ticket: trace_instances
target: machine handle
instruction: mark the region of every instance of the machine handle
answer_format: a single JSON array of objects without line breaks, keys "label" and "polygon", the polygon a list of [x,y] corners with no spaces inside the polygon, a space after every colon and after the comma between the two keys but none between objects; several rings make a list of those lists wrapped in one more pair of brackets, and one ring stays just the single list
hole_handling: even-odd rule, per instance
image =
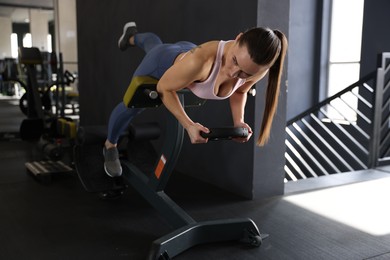
[{"label": "machine handle", "polygon": [[209,133],[201,132],[201,136],[204,138],[208,138],[210,140],[229,140],[235,138],[243,138],[247,137],[249,133],[247,128],[239,127],[223,127],[219,128],[209,128],[210,132]]}]

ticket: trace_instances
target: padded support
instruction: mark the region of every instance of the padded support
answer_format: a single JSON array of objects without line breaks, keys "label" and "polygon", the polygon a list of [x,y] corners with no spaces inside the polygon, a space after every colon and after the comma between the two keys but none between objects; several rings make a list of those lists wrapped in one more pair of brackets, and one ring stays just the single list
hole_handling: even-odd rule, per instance
[{"label": "padded support", "polygon": [[157,139],[160,137],[161,131],[159,124],[154,122],[149,122],[151,123],[147,123],[135,125],[130,124],[129,129],[129,133],[132,140],[148,140]]},{"label": "padded support", "polygon": [[162,102],[158,96],[156,89],[157,84],[158,80],[154,78],[147,76],[138,76],[133,78],[125,94],[123,101],[126,106],[130,108],[137,108],[156,107],[160,106]]},{"label": "padded support", "polygon": [[76,138],[77,134],[77,129],[76,124],[73,120],[66,118],[58,118],[56,122],[56,132],[61,136],[72,139]]},{"label": "padded support", "polygon": [[[123,101],[126,106],[130,108],[149,108],[158,107],[163,103],[159,97],[156,89],[158,80],[152,77],[146,76],[138,76],[133,78],[124,96]],[[188,89],[182,89],[176,93],[182,94],[186,94],[186,102],[185,107],[196,107],[200,106],[204,104],[206,100],[200,98],[191,93]]]}]

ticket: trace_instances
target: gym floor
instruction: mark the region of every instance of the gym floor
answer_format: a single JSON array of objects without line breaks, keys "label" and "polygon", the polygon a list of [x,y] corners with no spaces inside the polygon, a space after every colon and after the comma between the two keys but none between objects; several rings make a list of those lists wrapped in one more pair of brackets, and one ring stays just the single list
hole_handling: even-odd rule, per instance
[{"label": "gym floor", "polygon": [[[286,184],[284,196],[248,201],[178,173],[174,174],[166,192],[195,219],[199,221],[235,217],[250,217],[256,222],[261,232],[271,234],[259,248],[251,248],[235,243],[220,243],[197,246],[174,259],[271,259],[275,260],[286,259],[390,259],[390,211],[388,205],[390,194],[390,167],[384,167],[379,169],[353,172],[300,181]],[[18,130],[20,116],[13,101],[0,99],[0,132],[5,133],[0,140],[0,246],[0,259],[133,259],[145,259],[152,241],[169,232],[169,228],[153,209],[138,195],[129,188],[121,199],[103,200],[96,195],[85,191],[74,173],[56,176],[48,183],[42,183],[27,174],[24,163],[30,161],[34,156],[34,144],[22,141],[12,134]]]}]

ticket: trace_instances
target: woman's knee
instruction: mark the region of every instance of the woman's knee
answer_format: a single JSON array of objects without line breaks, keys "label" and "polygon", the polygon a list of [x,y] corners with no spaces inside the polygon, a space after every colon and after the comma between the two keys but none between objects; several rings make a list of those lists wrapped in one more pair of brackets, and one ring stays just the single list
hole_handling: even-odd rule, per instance
[{"label": "woman's knee", "polygon": [[148,52],[155,47],[159,45],[163,44],[159,36],[154,33],[150,32],[145,32],[147,33],[137,33],[134,37],[134,41],[136,46],[142,49],[147,53]]}]

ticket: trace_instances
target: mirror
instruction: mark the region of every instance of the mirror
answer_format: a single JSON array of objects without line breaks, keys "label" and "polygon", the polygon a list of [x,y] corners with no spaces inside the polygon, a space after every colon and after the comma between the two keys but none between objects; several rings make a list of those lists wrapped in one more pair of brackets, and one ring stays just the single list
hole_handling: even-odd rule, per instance
[{"label": "mirror", "polygon": [[[41,93],[49,93],[46,97],[52,98],[57,90],[57,72],[52,69],[52,52],[54,57],[62,57],[61,70],[64,75],[62,85],[62,97],[66,97],[63,103],[64,112],[70,109],[66,106],[71,105],[71,113],[76,113],[77,103],[77,55],[76,0],[0,0],[0,101],[12,102],[12,110],[19,104],[21,111],[23,107],[23,98],[26,94],[26,67],[18,63],[18,47],[37,47],[42,55],[43,63],[36,76],[38,83],[38,88]],[[19,115],[8,116],[11,113],[2,113],[6,118],[0,117],[0,139],[3,132],[19,132],[20,121],[26,116],[19,111]],[[58,103],[50,102],[49,111],[55,109],[57,114]],[[6,130],[3,126],[10,126]]]},{"label": "mirror", "polygon": [[[3,37],[0,37],[0,95],[19,97],[23,95],[24,89],[12,80],[21,77],[20,69],[17,65],[18,51],[18,47],[38,47],[41,51],[49,53],[55,51],[55,30],[54,21],[53,0],[38,1],[24,0],[15,0],[10,3],[6,0],[0,0],[0,33]],[[32,4],[40,4],[40,6],[32,6]]]},{"label": "mirror", "polygon": [[55,51],[55,42],[54,13],[52,8],[31,8],[8,6],[4,6],[0,4],[0,33],[5,37],[1,37],[0,42],[0,59],[11,58],[17,58],[17,51],[19,46],[29,47],[33,46],[39,48],[40,50],[50,52]]},{"label": "mirror", "polygon": [[[0,73],[4,72],[4,63],[12,62],[12,59],[17,61],[18,51],[18,47],[22,46],[27,47],[36,47],[43,53],[55,52],[59,57],[61,53],[64,69],[70,71],[72,74],[77,75],[78,66],[77,59],[77,47],[76,0],[0,0]],[[77,91],[77,84],[71,85],[72,91]],[[0,96],[1,94],[1,83],[6,81],[0,78]],[[11,69],[12,66],[5,66]]]}]

